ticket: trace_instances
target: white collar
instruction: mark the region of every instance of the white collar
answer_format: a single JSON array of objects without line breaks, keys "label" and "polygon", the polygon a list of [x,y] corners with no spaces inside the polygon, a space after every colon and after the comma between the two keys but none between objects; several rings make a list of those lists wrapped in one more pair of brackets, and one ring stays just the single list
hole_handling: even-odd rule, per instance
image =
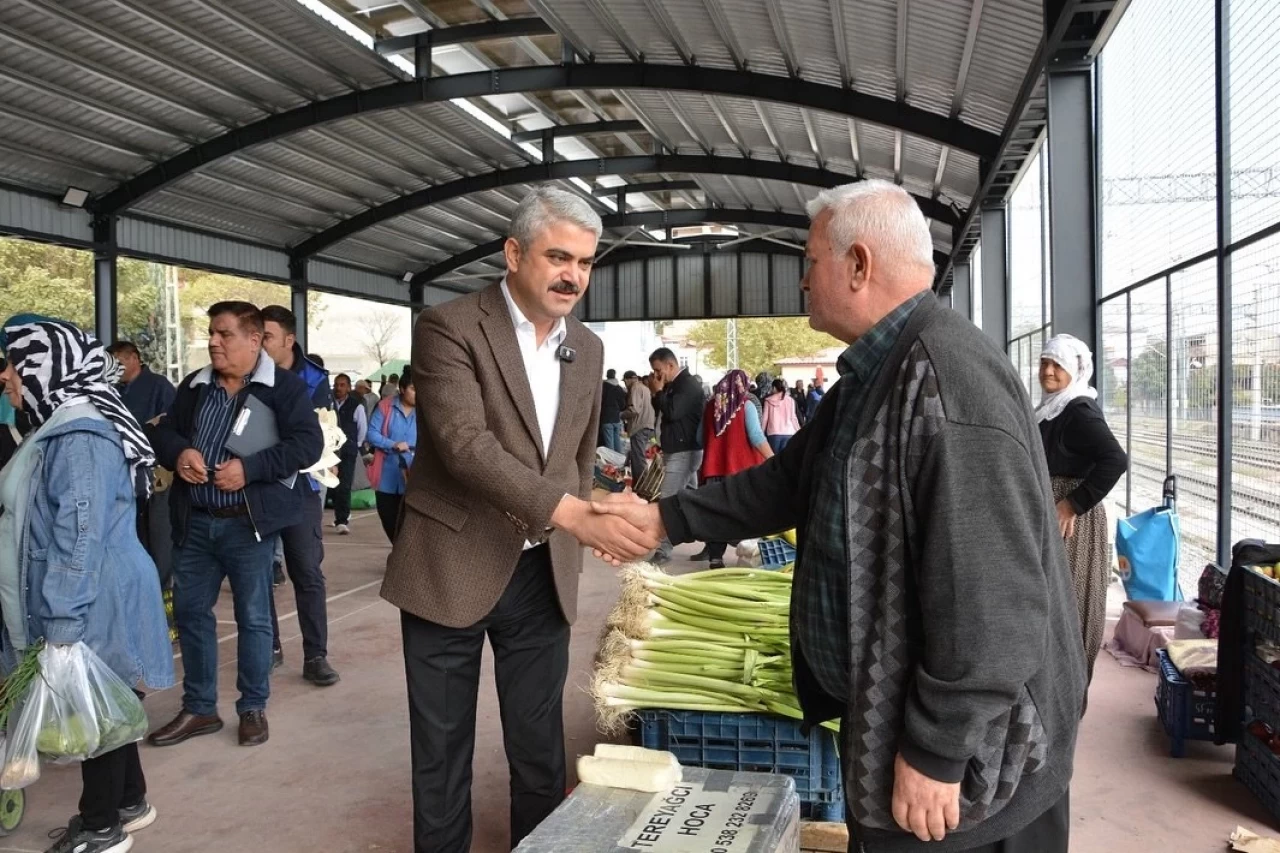
[{"label": "white collar", "polygon": [[[275,363],[265,351],[261,350],[257,364],[247,380],[269,387],[274,387],[276,367]],[[212,382],[213,370],[212,365],[207,365],[198,372],[191,383],[193,387]]]},{"label": "white collar", "polygon": [[[505,275],[500,284],[500,288],[507,305],[515,329],[519,332],[522,328],[536,332],[532,323],[523,313],[511,295],[507,280]],[[567,335],[567,324],[565,318],[561,317],[543,345],[559,346]]]}]

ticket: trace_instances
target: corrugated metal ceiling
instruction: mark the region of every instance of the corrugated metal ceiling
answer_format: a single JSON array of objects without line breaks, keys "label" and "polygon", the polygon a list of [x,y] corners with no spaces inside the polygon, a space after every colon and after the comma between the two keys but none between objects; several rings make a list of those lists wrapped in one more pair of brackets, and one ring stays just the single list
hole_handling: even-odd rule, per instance
[{"label": "corrugated metal ceiling", "polygon": [[[994,133],[1001,131],[1041,34],[1041,0],[975,0],[934,0],[406,0],[396,6],[364,0],[317,0],[366,44],[295,0],[10,0],[0,5],[0,181],[54,194],[76,185],[99,195],[192,146],[303,105],[411,79],[411,65],[377,55],[367,41],[439,27],[538,14],[596,62],[684,63],[798,78],[902,103]],[[367,209],[425,187],[540,161],[538,145],[525,150],[508,139],[512,130],[605,119],[639,119],[647,131],[560,139],[556,147],[561,158],[612,157],[660,150],[770,160],[898,181],[914,193],[964,210],[978,188],[978,159],[972,153],[863,119],[791,104],[684,91],[602,89],[488,96],[344,118],[238,150],[179,178],[129,208],[159,219],[288,248]],[[500,236],[523,186],[481,192],[397,217],[325,248],[324,255],[398,275]],[[701,190],[632,195],[627,202],[636,209],[730,206],[799,213],[816,189],[745,177],[694,175]],[[559,62],[560,38],[541,35],[436,48],[439,67],[483,69]],[[951,226],[934,225],[936,248],[950,250]],[[626,176],[628,183],[686,178],[670,174]],[[615,207],[610,196],[597,202],[603,214]]]}]

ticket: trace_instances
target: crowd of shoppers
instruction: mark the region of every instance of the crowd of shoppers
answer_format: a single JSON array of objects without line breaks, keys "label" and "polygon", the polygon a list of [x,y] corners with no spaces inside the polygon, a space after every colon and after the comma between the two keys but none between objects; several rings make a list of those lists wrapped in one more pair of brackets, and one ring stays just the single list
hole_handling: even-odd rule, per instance
[{"label": "crowd of shoppers", "polygon": [[[295,593],[303,639],[303,678],[322,687],[340,679],[328,662],[321,483],[308,473],[324,448],[317,410],[333,409],[343,434],[334,499],[336,533],[348,534],[355,469],[365,448],[379,517],[392,549],[381,594],[400,610],[409,704],[415,851],[461,853],[471,846],[470,785],[482,648],[490,640],[510,774],[512,847],[563,801],[566,777],[562,706],[583,545],[615,565],[647,555],[668,563],[674,543],[703,540],[713,568],[723,567],[728,543],[793,527],[799,532],[790,653],[806,724],[840,720],[850,821],[863,841],[888,848],[1066,853],[1073,744],[1104,622],[1109,563],[1102,501],[1128,465],[1089,387],[1093,354],[1068,334],[1048,340],[1041,356],[1042,401],[1034,411],[1005,353],[931,295],[932,238],[916,204],[899,186],[871,180],[822,192],[812,204],[806,278],[813,327],[847,342],[832,389],[731,370],[709,392],[666,347],[650,354],[650,375],[603,373],[601,342],[571,315],[586,290],[602,222],[581,198],[553,188],[535,189],[514,212],[501,283],[422,312],[414,331],[413,362],[375,388],[328,371],[298,344],[295,316],[286,308],[225,301],[209,308],[209,365],[173,385],[147,369],[135,344],[103,345],[62,320],[20,315],[0,328],[0,510],[0,534],[0,593],[24,578],[17,622],[5,597],[4,671],[15,666],[13,624],[27,626],[20,643],[87,644],[131,687],[161,689],[174,680],[156,561],[148,552],[171,552],[184,675],[181,713],[147,738],[156,747],[219,731],[215,606],[224,579],[230,580],[238,635],[239,743],[266,743],[270,672],[282,660],[269,568],[278,541]],[[83,762],[80,812],[56,838],[53,853],[109,853],[154,820],[136,743]],[[637,476],[656,442],[666,471],[659,503],[624,494],[589,502],[596,447],[625,452]],[[144,522],[157,468],[175,474],[168,505],[172,548],[161,547]],[[270,411],[271,433],[250,449],[242,413]]]}]

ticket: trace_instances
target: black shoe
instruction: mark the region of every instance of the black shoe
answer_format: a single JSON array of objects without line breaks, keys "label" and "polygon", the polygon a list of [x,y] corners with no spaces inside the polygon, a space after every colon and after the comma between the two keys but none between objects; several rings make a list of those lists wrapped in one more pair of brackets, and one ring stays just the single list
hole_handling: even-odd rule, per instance
[{"label": "black shoe", "polygon": [[273,586],[280,586],[284,584],[286,580],[286,576],[282,565],[278,562],[273,562]]},{"label": "black shoe", "polygon": [[709,568],[713,570],[718,569],[725,569],[725,564],[723,559],[711,559],[709,563]]},{"label": "black shoe", "polygon": [[145,828],[153,824],[158,816],[157,810],[144,799],[135,806],[118,809],[120,821],[126,833],[132,833]]},{"label": "black shoe", "polygon": [[267,742],[269,735],[268,723],[264,711],[250,711],[240,714],[239,735],[239,745],[244,746],[256,746]]},{"label": "black shoe", "polygon": [[272,663],[271,670],[273,671],[284,664],[284,657],[282,648],[275,648],[272,652]]},{"label": "black shoe", "polygon": [[704,561],[709,559],[709,554],[708,550],[705,546],[702,550],[690,557],[690,560],[695,561]]},{"label": "black shoe", "polygon": [[104,830],[96,831],[84,829],[81,817],[75,816],[66,828],[56,829],[49,833],[50,838],[56,839],[54,844],[47,849],[44,853],[127,853],[133,846],[132,840],[120,825]]},{"label": "black shoe", "polygon": [[325,657],[320,656],[304,661],[303,678],[308,681],[319,686],[330,686],[337,683],[340,679],[339,674],[330,666]]}]

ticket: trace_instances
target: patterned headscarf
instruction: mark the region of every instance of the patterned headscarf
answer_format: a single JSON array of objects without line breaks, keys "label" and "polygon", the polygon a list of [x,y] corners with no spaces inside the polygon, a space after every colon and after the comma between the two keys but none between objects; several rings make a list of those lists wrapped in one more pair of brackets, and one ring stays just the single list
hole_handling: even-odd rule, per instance
[{"label": "patterned headscarf", "polygon": [[98,340],[68,322],[27,314],[13,317],[0,329],[0,346],[21,380],[24,408],[36,428],[48,421],[59,407],[74,400],[87,399],[114,427],[121,437],[125,456],[133,474],[137,494],[150,495],[150,470],[156,463],[154,452],[137,421],[124,405],[115,386],[123,372],[120,363],[107,352]]},{"label": "patterned headscarf", "polygon": [[744,370],[731,370],[713,388],[713,413],[715,436],[721,436],[737,414],[749,400],[749,377]]},{"label": "patterned headscarf", "polygon": [[1082,341],[1068,334],[1060,334],[1045,343],[1041,356],[1042,360],[1051,360],[1073,377],[1071,383],[1064,389],[1045,395],[1036,410],[1037,420],[1041,422],[1054,419],[1073,401],[1081,397],[1096,399],[1099,393],[1089,385],[1094,370],[1092,353]]}]

